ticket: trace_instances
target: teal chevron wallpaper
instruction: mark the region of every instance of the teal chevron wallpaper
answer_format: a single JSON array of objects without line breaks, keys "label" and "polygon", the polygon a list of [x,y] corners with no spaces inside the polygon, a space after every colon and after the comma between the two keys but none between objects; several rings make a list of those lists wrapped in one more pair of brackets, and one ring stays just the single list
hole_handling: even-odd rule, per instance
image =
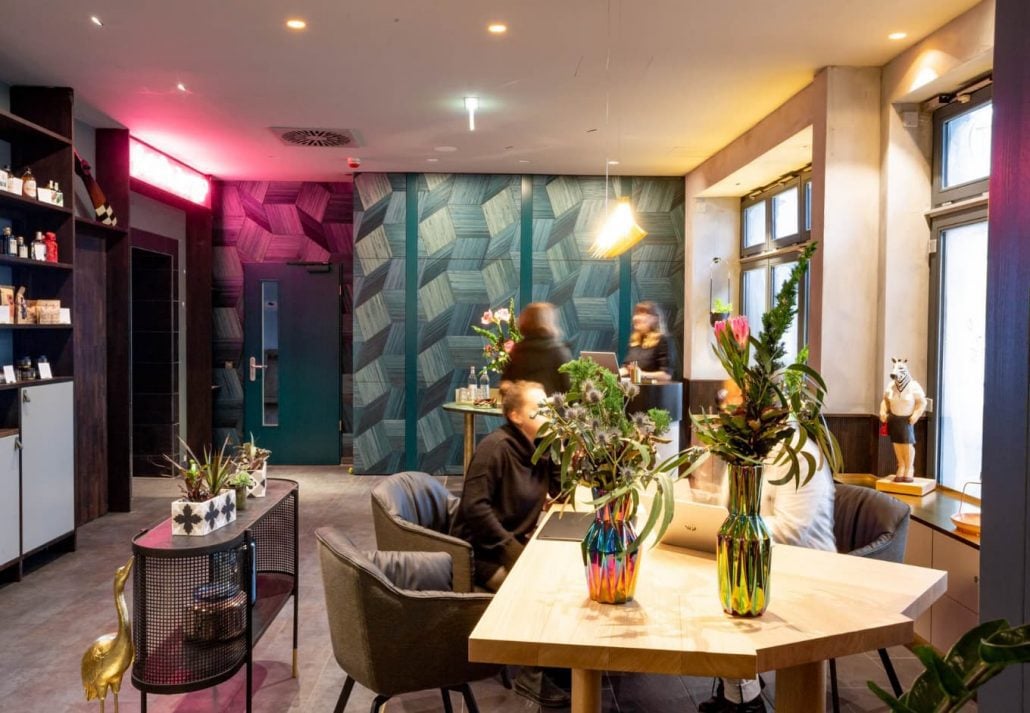
[{"label": "teal chevron wallpaper", "polygon": [[[356,473],[389,473],[408,468],[437,472],[460,472],[462,419],[439,408],[467,378],[469,365],[482,365],[482,341],[469,328],[487,308],[536,300],[549,300],[559,307],[561,325],[574,350],[623,350],[632,303],[645,298],[664,305],[675,345],[682,344],[683,302],[683,183],[681,178],[613,178],[608,196],[631,195],[641,225],[651,233],[625,260],[594,260],[587,250],[604,214],[605,185],[603,177],[567,177],[449,174],[359,174],[354,179],[354,464]],[[476,419],[483,434],[498,425],[499,419]],[[532,214],[532,225],[523,225],[523,195]],[[406,380],[408,365],[416,370],[415,380]],[[532,296],[521,293],[531,285]],[[406,192],[413,186],[414,200]]]}]

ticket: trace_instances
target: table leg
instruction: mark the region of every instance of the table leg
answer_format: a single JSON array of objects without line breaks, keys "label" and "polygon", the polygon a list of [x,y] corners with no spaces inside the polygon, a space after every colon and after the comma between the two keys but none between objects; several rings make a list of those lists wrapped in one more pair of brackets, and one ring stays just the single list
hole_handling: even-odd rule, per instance
[{"label": "table leg", "polygon": [[815,662],[777,670],[776,678],[775,709],[777,713],[826,713],[826,678],[827,674],[825,661]]},{"label": "table leg", "polygon": [[475,414],[471,413],[464,413],[464,441],[463,474],[467,474],[470,462],[471,462],[475,446]]},{"label": "table leg", "polygon": [[596,670],[572,669],[571,713],[601,713],[601,682],[602,672]]}]

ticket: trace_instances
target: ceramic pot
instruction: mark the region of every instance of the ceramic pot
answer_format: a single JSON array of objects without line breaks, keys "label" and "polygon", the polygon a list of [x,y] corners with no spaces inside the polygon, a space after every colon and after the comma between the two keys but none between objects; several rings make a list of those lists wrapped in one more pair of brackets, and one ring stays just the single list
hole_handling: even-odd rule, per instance
[{"label": "ceramic pot", "polygon": [[258,470],[252,471],[249,473],[255,484],[248,489],[248,494],[252,497],[265,497],[267,484],[267,462]]},{"label": "ceramic pot", "polygon": [[236,490],[228,489],[203,502],[192,502],[181,499],[171,502],[172,535],[204,536],[236,520]]}]

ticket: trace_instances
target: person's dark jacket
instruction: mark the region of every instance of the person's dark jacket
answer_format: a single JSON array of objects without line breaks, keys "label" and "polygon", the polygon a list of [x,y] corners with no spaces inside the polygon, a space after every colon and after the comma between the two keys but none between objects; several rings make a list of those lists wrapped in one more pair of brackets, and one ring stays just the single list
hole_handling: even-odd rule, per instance
[{"label": "person's dark jacket", "polygon": [[558,392],[567,392],[570,386],[568,374],[559,374],[558,367],[572,359],[571,351],[567,343],[552,337],[527,337],[514,346],[510,355],[510,360],[502,374],[502,380],[522,380],[540,383],[548,396]]},{"label": "person's dark jacket", "polygon": [[672,375],[669,353],[669,346],[667,337],[662,334],[653,348],[646,348],[641,345],[629,347],[624,363],[627,367],[632,361],[637,361],[640,370],[651,372],[662,371]]},{"label": "person's dark jacket", "polygon": [[450,533],[467,541],[472,545],[476,563],[476,580],[481,583],[487,581],[500,565],[510,569],[521,552],[536,525],[549,493],[557,493],[559,482],[549,459],[544,457],[535,465],[531,460],[535,447],[516,426],[507,423],[485,437],[476,449],[465,477],[463,491]]}]

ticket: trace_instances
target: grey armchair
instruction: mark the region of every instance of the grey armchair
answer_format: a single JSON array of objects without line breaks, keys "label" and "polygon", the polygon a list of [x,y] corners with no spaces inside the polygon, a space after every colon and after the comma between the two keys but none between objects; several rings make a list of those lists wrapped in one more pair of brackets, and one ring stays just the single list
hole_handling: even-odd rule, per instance
[{"label": "grey armchair", "polygon": [[386,701],[394,695],[433,688],[441,689],[445,712],[452,713],[449,690],[461,691],[470,713],[479,713],[468,682],[492,676],[501,667],[468,662],[468,637],[492,598],[488,594],[444,592],[450,583],[450,557],[444,553],[377,552],[368,556],[358,551],[339,528],[319,528],[315,533],[318,541],[332,647],[337,663],[348,674],[334,713],[343,713],[355,681],[377,694],[370,711],[377,713]]},{"label": "grey armchair", "polygon": [[453,567],[453,592],[473,592],[473,551],[468,542],[448,534],[460,499],[449,493],[441,482],[424,472],[406,471],[388,477],[374,487],[371,494],[373,519],[378,549],[386,551],[430,552],[444,552],[450,554]]},{"label": "grey armchair", "polygon": [[[834,531],[838,552],[851,555],[901,563],[904,558],[911,507],[895,498],[870,488],[843,484],[835,484]],[[902,689],[886,649],[879,649],[878,653],[895,695],[901,697]],[[840,709],[835,659],[831,659],[829,663],[833,712],[839,713]]]}]

